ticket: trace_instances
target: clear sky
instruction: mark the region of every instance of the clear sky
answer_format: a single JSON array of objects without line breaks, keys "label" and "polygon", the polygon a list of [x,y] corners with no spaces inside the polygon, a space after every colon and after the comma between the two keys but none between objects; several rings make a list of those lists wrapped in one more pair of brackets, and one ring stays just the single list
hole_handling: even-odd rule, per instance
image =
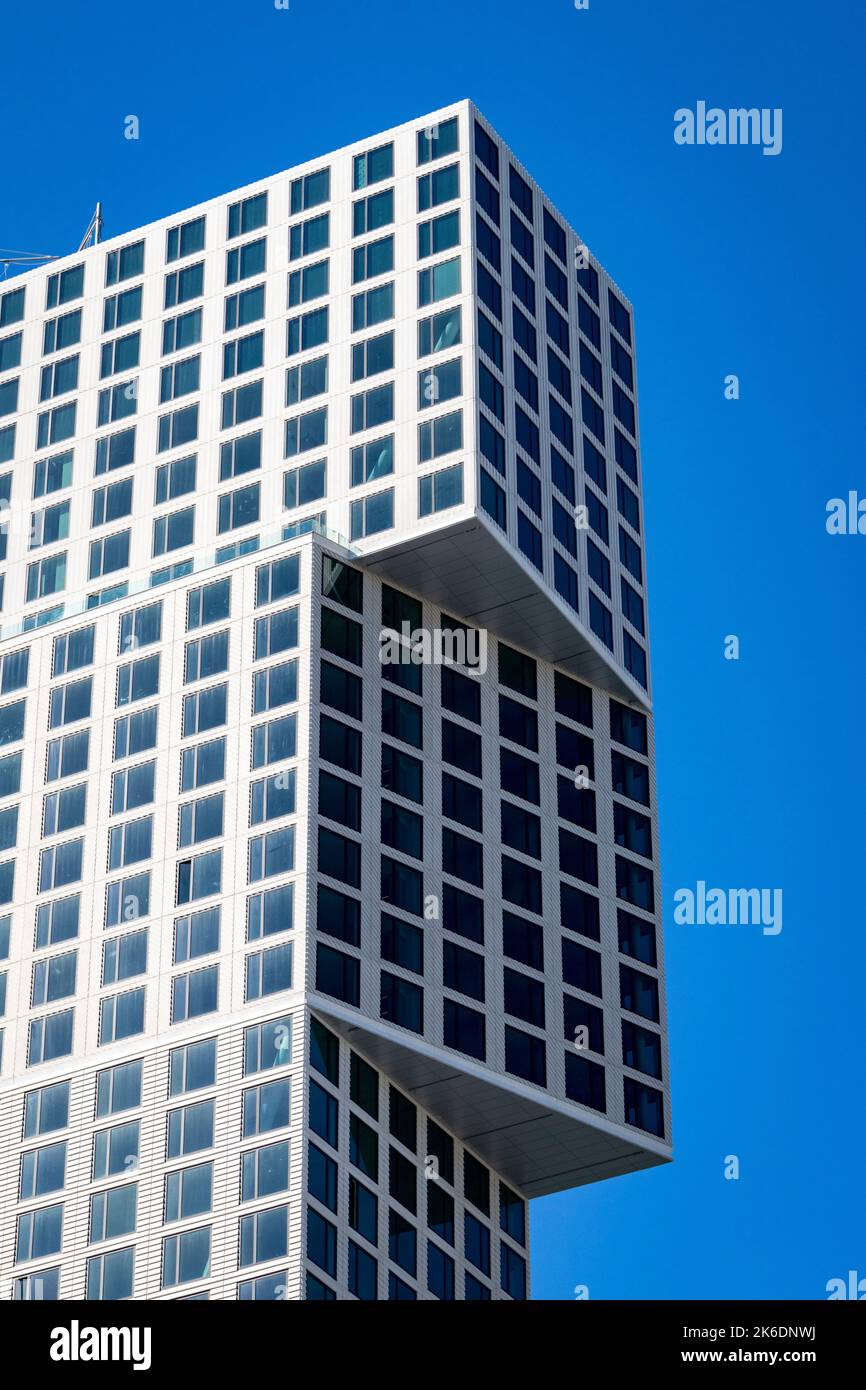
[{"label": "clear sky", "polygon": [[[635,304],[655,697],[676,1161],[672,1166],[547,1198],[533,1205],[534,1296],[568,1300],[580,1284],[595,1298],[823,1298],[828,1279],[866,1268],[866,1207],[862,1195],[864,1120],[864,770],[864,589],[866,536],[827,536],[826,501],[866,487],[862,440],[864,259],[862,9],[846,0],[595,0],[582,12],[570,0],[294,1],[283,11],[269,0],[46,3],[6,10],[0,30],[0,246],[66,254],[76,248],[100,198],[108,237],[468,95],[473,98]],[[673,922],[673,893],[702,879],[712,886],[782,888],[783,932],[772,938],[754,927],[679,926]],[[783,108],[783,151],[774,158],[753,147],[678,147],[673,139],[675,109],[708,106]],[[124,117],[139,116],[140,140],[124,140]],[[724,400],[724,377],[739,376],[740,400]],[[724,637],[739,636],[740,660],[724,660]],[[740,1180],[724,1180],[725,1156],[739,1157]]]}]

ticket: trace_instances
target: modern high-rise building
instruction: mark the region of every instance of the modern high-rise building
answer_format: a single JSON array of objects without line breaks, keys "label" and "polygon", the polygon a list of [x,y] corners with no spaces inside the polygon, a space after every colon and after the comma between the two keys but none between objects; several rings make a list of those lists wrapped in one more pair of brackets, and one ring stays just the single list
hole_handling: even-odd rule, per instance
[{"label": "modern high-rise building", "polygon": [[474,106],[468,100],[0,283],[0,1245],[0,1297],[18,1299],[526,1299],[529,1291],[527,1199],[665,1162],[671,1154],[633,318],[629,303]]}]

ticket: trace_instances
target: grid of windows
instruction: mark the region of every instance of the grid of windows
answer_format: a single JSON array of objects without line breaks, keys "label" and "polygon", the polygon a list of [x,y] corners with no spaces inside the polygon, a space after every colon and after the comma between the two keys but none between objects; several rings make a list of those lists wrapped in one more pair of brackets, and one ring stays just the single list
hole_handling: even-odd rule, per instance
[{"label": "grid of windows", "polygon": [[[322,168],[49,274],[37,297],[29,284],[0,294],[0,499],[20,501],[30,517],[22,562],[0,527],[0,567],[11,560],[24,629],[0,660],[0,1073],[21,1059],[30,1095],[40,1070],[93,1043],[119,1097],[136,1091],[98,1051],[150,1035],[156,1027],[171,1037],[228,1009],[257,1010],[308,980],[327,999],[362,1008],[362,970],[372,969],[373,1011],[384,1024],[660,1138],[665,1135],[652,786],[646,717],[491,637],[490,664],[380,661],[381,627],[402,637],[424,628],[422,602],[332,557],[302,593],[298,555],[255,556],[275,511],[286,539],[337,524],[352,543],[388,542],[395,525],[446,523],[475,492],[463,448],[475,438],[482,459],[477,502],[615,661],[648,688],[642,523],[631,310],[591,264],[574,268],[572,235],[482,122],[451,118],[351,156],[351,239],[345,259],[334,257],[330,168]],[[358,1174],[338,1202],[353,1234],[336,1287],[363,1298],[387,1276],[390,1297],[521,1296],[520,1251],[445,1189],[419,1214],[416,1276],[379,1239],[391,1193]],[[237,1297],[274,1297],[286,1285],[288,1140],[268,1135],[286,1092],[244,1090],[244,1184],[261,1208],[239,1218]],[[195,1217],[194,1228],[159,1234],[162,1288],[205,1283],[210,1254],[214,1099],[175,1102],[166,1127],[165,1222]],[[139,1285],[139,1178],[89,1194],[91,1242],[122,1237],[122,1248],[87,1253],[87,1297],[128,1298]],[[68,1221],[68,1195],[15,1214],[20,1264],[29,1262],[16,1298],[68,1276],[57,1224]],[[27,1145],[19,1175],[21,1202],[65,1192],[66,1139]],[[24,883],[22,787],[31,743],[46,741],[38,788],[39,854],[32,889]],[[136,1117],[98,1129],[93,1181],[120,1177],[119,1150],[140,1153]],[[92,407],[80,399],[78,346],[98,301],[99,384]],[[29,438],[15,419],[24,344],[37,349],[39,405]],[[297,875],[311,864],[309,963],[293,948]],[[412,181],[411,272],[401,263],[394,208],[400,180]],[[92,917],[100,935],[94,1006],[78,954]],[[399,325],[410,315],[415,377],[399,369]],[[393,1117],[381,1130],[383,1172],[388,1148],[410,1163]],[[320,765],[306,784],[308,689],[318,692],[308,746]],[[334,1276],[310,1269],[310,1296],[327,1298]],[[472,255],[478,306],[459,302]],[[196,572],[247,555],[249,564],[224,575]],[[35,950],[21,985],[5,963]],[[24,643],[52,641],[50,668]],[[157,922],[167,918],[168,956],[157,954]],[[13,915],[23,894],[37,901],[26,922]],[[184,580],[165,600],[138,591]],[[395,1187],[409,1192],[405,1163],[394,1160]],[[312,808],[309,854],[297,814]],[[53,639],[39,629],[82,612]],[[204,296],[220,296],[216,325],[209,325]],[[224,960],[228,943],[243,956],[235,976]],[[110,768],[110,792],[98,793],[94,774]],[[39,333],[27,336],[25,310],[39,314]],[[153,982],[155,961],[169,974],[167,991]],[[334,381],[351,382],[342,400],[327,394]],[[330,1238],[319,1222],[313,1237],[327,1253]],[[556,948],[543,929],[559,913]]]}]

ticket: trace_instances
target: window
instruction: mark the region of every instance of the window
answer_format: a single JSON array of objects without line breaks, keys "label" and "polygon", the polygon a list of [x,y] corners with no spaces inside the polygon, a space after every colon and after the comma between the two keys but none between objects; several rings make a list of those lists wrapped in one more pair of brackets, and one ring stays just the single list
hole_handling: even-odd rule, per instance
[{"label": "window", "polygon": [[112,985],[145,972],[147,967],[147,930],[141,930],[110,939],[103,944],[103,958],[102,985]]},{"label": "window", "polygon": [[199,308],[165,320],[163,324],[162,351],[163,355],[175,352],[202,342],[202,310]]},{"label": "window", "polygon": [[353,202],[353,237],[372,232],[390,224],[394,221],[394,189],[388,189]]},{"label": "window", "polygon": [[257,1212],[239,1220],[239,1251],[238,1262],[240,1268],[282,1257],[288,1254],[288,1206],[281,1206]]},{"label": "window", "polygon": [[499,237],[479,214],[476,214],[476,243],[479,251],[498,274],[501,274],[501,245]]},{"label": "window", "polygon": [[419,177],[417,181],[417,207],[419,212],[426,211],[443,203],[451,201],[459,196],[459,167],[456,163]]},{"label": "window", "polygon": [[387,144],[353,157],[353,189],[358,190],[380,181],[393,177],[393,144]]},{"label": "window", "polygon": [[354,295],[352,299],[352,332],[366,328],[370,328],[394,317],[394,283],[390,282]]},{"label": "window", "polygon": [[449,362],[435,365],[418,374],[418,408],[422,409],[446,401],[462,394],[462,360],[458,357]]},{"label": "window", "polygon": [[[83,263],[50,276],[47,283],[46,304],[46,309],[53,308],[82,296],[84,281],[84,267]],[[23,318],[23,290],[21,304]]]},{"label": "window", "polygon": [[327,406],[287,420],[285,426],[285,457],[289,458],[327,444]]},{"label": "window", "polygon": [[512,165],[509,165],[509,190],[511,199],[530,224],[533,220],[533,198],[531,188]]},{"label": "window", "polygon": [[179,861],[177,869],[175,906],[177,906],[209,896],[220,892],[222,880],[222,851],[218,849],[197,856]]},{"label": "window", "polygon": [[296,716],[292,714],[255,727],[252,731],[252,750],[251,765],[254,770],[295,756],[296,748]]},{"label": "window", "polygon": [[292,181],[290,192],[290,216],[319,205],[329,200],[330,194],[330,169],[324,168]]},{"label": "window", "polygon": [[210,1267],[211,1229],[204,1227],[163,1239],[161,1288],[166,1288],[207,1277]]},{"label": "window", "polygon": [[288,1079],[263,1083],[243,1092],[243,1108],[242,1137],[246,1138],[287,1126],[289,1122],[290,1083]]},{"label": "window", "polygon": [[459,464],[419,479],[419,516],[426,516],[461,504],[463,500],[463,466]]},{"label": "window", "polygon": [[394,335],[392,331],[352,345],[352,382],[392,369],[394,365]]},{"label": "window", "polygon": [[15,1253],[15,1259],[18,1263],[42,1258],[60,1251],[63,1213],[63,1205],[59,1204],[22,1214],[18,1217]]},{"label": "window", "polygon": [[[213,1147],[214,1137],[214,1100],[207,1100],[168,1112],[166,1156],[169,1160]],[[211,1053],[215,1059],[215,1047],[213,1042],[192,1045],[171,1053],[171,1073],[170,1094],[173,1095],[213,1084],[216,1075],[209,1061]],[[176,1068],[174,1059],[179,1059]]]},{"label": "window", "polygon": [[[173,1096],[212,1085],[216,1078],[216,1039],[210,1039],[173,1050],[170,1054],[169,1095]],[[205,1102],[203,1106],[188,1106],[186,1112],[182,1110],[171,1112],[171,1116],[181,1116],[193,1112],[205,1113],[211,1102]],[[170,1158],[179,1156],[181,1149],[170,1144],[166,1157]],[[169,1122],[169,1130],[181,1128]],[[210,1140],[198,1147],[209,1147]]]},{"label": "window", "polygon": [[377,277],[394,269],[394,239],[393,234],[353,248],[352,256],[352,283],[356,284],[365,280]]},{"label": "window", "polygon": [[459,147],[458,117],[454,116],[443,122],[435,124],[417,132],[417,163],[421,165],[456,152]]},{"label": "window", "polygon": [[323,260],[290,273],[288,279],[288,308],[325,296],[329,290],[329,260]]},{"label": "window", "polygon": [[261,430],[220,443],[220,481],[225,481],[261,467]]},{"label": "window", "polygon": [[220,929],[220,908],[215,906],[175,920],[174,927],[174,939],[173,964],[180,964],[207,954],[219,949]]},{"label": "window", "polygon": [[25,301],[25,286],[8,291],[0,296],[0,327],[5,327],[23,320]]},{"label": "window", "polygon": [[80,899],[78,894],[67,898],[55,899],[38,907],[37,911],[35,945],[36,949],[48,946],[61,944],[67,940],[74,939],[78,936]]},{"label": "window", "polygon": [[[19,378],[0,384],[0,416],[16,413],[18,407],[18,398]],[[48,421],[49,417],[47,413],[39,418],[39,438],[37,447],[42,447],[43,442],[49,442],[47,438],[43,440],[43,421]]]},{"label": "window", "polygon": [[260,513],[260,495],[259,484],[255,483],[220,496],[218,500],[218,534],[250,525],[258,521]]},{"label": "window", "polygon": [[[84,824],[86,805],[86,784],[82,783],[78,786],[47,794],[44,799],[42,832],[43,836],[63,833]],[[11,841],[4,844],[3,848],[14,847],[14,831]],[[4,817],[10,813],[3,812]],[[18,808],[14,808],[16,816]]]},{"label": "window", "polygon": [[392,488],[351,504],[350,519],[351,539],[359,539],[393,527],[393,517],[394,496]]},{"label": "window", "polygon": [[248,883],[255,883],[265,878],[291,871],[294,866],[294,826],[288,826],[252,838],[249,843],[248,852]]},{"label": "window", "polygon": [[201,216],[168,229],[166,235],[166,261],[170,262],[204,250],[205,234],[205,217]]},{"label": "window", "polygon": [[91,542],[89,552],[88,577],[92,579],[110,574],[128,566],[129,560],[130,530],[125,530]]},{"label": "window", "polygon": [[[171,308],[198,297],[203,293],[204,269],[204,261],[200,262],[166,274],[164,281],[164,308]],[[139,313],[135,316],[140,318],[140,298],[139,301]]]},{"label": "window", "polygon": [[218,1004],[218,992],[219,970],[218,964],[176,976],[172,981],[171,1024],[185,1021],[216,1011]]},{"label": "window", "polygon": [[97,1118],[136,1107],[141,1103],[142,1063],[141,1059],[98,1072],[97,1079],[96,1114]]},{"label": "window", "polygon": [[423,990],[418,986],[383,970],[381,974],[380,1007],[380,1015],[384,1019],[418,1034],[423,1033]]},{"label": "window", "polygon": [[26,1152],[21,1154],[18,1197],[19,1201],[43,1196],[63,1189],[65,1182],[66,1158],[66,1141]]},{"label": "window", "polygon": [[213,1163],[204,1163],[166,1174],[164,1188],[164,1219],[166,1223],[191,1217],[209,1212],[212,1206]]},{"label": "window", "polygon": [[105,923],[106,929],[114,926],[125,925],[149,914],[150,875],[148,871],[123,878],[107,885],[106,890],[106,902]]},{"label": "window", "polygon": [[[143,1033],[144,1029],[144,1013],[145,991],[143,987],[100,1000],[99,1027],[99,1046]],[[94,1172],[93,1177],[106,1176],[106,1173]]]},{"label": "window", "polygon": [[328,341],[328,308],[324,307],[287,320],[287,355],[293,355],[321,345]]},{"label": "window", "polygon": [[96,476],[133,463],[135,450],[135,427],[107,436],[97,439],[95,470]]},{"label": "window", "polygon": [[158,505],[195,491],[196,483],[196,455],[186,457],[158,466],[156,473],[156,481],[154,503]]},{"label": "window", "polygon": [[327,249],[329,238],[330,215],[325,212],[316,217],[309,217],[306,222],[296,222],[294,226],[289,228],[289,261],[295,261],[304,256],[311,256],[317,251],[323,251]]},{"label": "window", "polygon": [[[40,449],[52,444],[59,443],[73,436],[76,431],[76,402],[55,407],[40,414],[37,419],[37,436],[36,447]],[[0,415],[17,410],[17,380],[11,383],[6,383],[0,390]],[[8,412],[4,407],[9,398]],[[12,397],[13,393],[15,398],[13,404]]]},{"label": "window", "polygon": [[250,954],[246,960],[246,983],[245,998],[247,1002],[292,988],[292,946],[291,942]]},{"label": "window", "polygon": [[227,234],[228,239],[251,232],[267,225],[267,190],[230,205],[228,211]]},{"label": "window", "polygon": [[181,760],[181,791],[188,791],[200,786],[223,780],[225,773],[225,738],[200,744],[182,751]]},{"label": "window", "polygon": [[287,406],[296,405],[305,400],[324,393],[328,387],[328,359],[326,356],[304,362],[302,365],[286,369],[286,385],[285,402]]},{"label": "window", "polygon": [[664,1139],[664,1105],[662,1092],[653,1087],[645,1085],[629,1077],[624,1077],[624,1114],[625,1122]]},{"label": "window", "polygon": [[244,1075],[286,1065],[291,1061],[292,1045],[291,1016],[285,1016],[245,1029],[244,1036]]},{"label": "window", "polygon": [[178,847],[183,848],[214,838],[220,838],[223,833],[223,793],[216,793],[200,799],[182,804],[179,809],[178,820]]},{"label": "window", "polygon": [[[264,318],[265,306],[265,287],[263,283],[226,296],[224,312],[224,331],[230,332]],[[224,353],[231,349],[231,344],[225,346]],[[260,335],[250,335],[255,337]]]},{"label": "window", "polygon": [[43,367],[40,376],[40,402],[76,389],[78,385],[78,373],[79,361],[78,354],[70,357],[56,361]]},{"label": "window", "polygon": [[200,382],[200,355],[176,361],[162,368],[160,374],[160,404],[199,390]]},{"label": "window", "polygon": [[159,417],[158,422],[158,434],[157,449],[160,453],[196,440],[198,433],[198,405],[194,404]]},{"label": "window", "polygon": [[418,272],[418,306],[422,307],[460,293],[461,289],[460,258],[456,257]]},{"label": "window", "polygon": [[294,701],[297,697],[297,661],[290,661],[279,664],[264,671],[256,672],[254,676],[253,705],[253,713],[260,713]]},{"label": "window", "polygon": [[243,424],[262,415],[262,400],[263,382],[259,380],[223,393],[222,397],[221,426],[224,429]]},{"label": "window", "polygon": [[73,461],[73,453],[70,451],[50,458],[38,461],[34,466],[33,495],[34,499],[70,486],[72,481]]},{"label": "window", "polygon": [[454,210],[418,224],[418,258],[422,259],[439,254],[459,244],[460,234],[459,209]]},{"label": "window", "polygon": [[81,880],[82,867],[83,839],[73,839],[40,851],[38,892],[43,892],[58,888]]},{"label": "window", "polygon": [[103,525],[132,514],[133,479],[128,478],[114,484],[94,490],[92,497],[91,523],[94,527]]}]

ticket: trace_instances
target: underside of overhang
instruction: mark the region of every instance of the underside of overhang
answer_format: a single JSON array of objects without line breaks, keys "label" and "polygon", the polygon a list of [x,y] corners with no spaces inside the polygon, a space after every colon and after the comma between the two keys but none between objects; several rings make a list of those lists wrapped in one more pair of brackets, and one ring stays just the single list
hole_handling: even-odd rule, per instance
[{"label": "underside of overhang", "polygon": [[358,1050],[526,1197],[536,1197],[669,1162],[671,1149],[656,1139],[632,1132],[582,1108],[551,1098],[514,1078],[497,1075],[461,1057],[431,1047],[379,1021],[371,1020],[317,993],[308,997],[309,1006]]},{"label": "underside of overhang", "polygon": [[555,593],[537,580],[530,564],[501,540],[480,516],[470,516],[450,527],[435,530],[354,557],[370,571],[424,597],[453,616],[480,627],[609,692],[625,702],[648,710],[651,706],[647,694],[627,673],[618,668],[607,650]]}]

